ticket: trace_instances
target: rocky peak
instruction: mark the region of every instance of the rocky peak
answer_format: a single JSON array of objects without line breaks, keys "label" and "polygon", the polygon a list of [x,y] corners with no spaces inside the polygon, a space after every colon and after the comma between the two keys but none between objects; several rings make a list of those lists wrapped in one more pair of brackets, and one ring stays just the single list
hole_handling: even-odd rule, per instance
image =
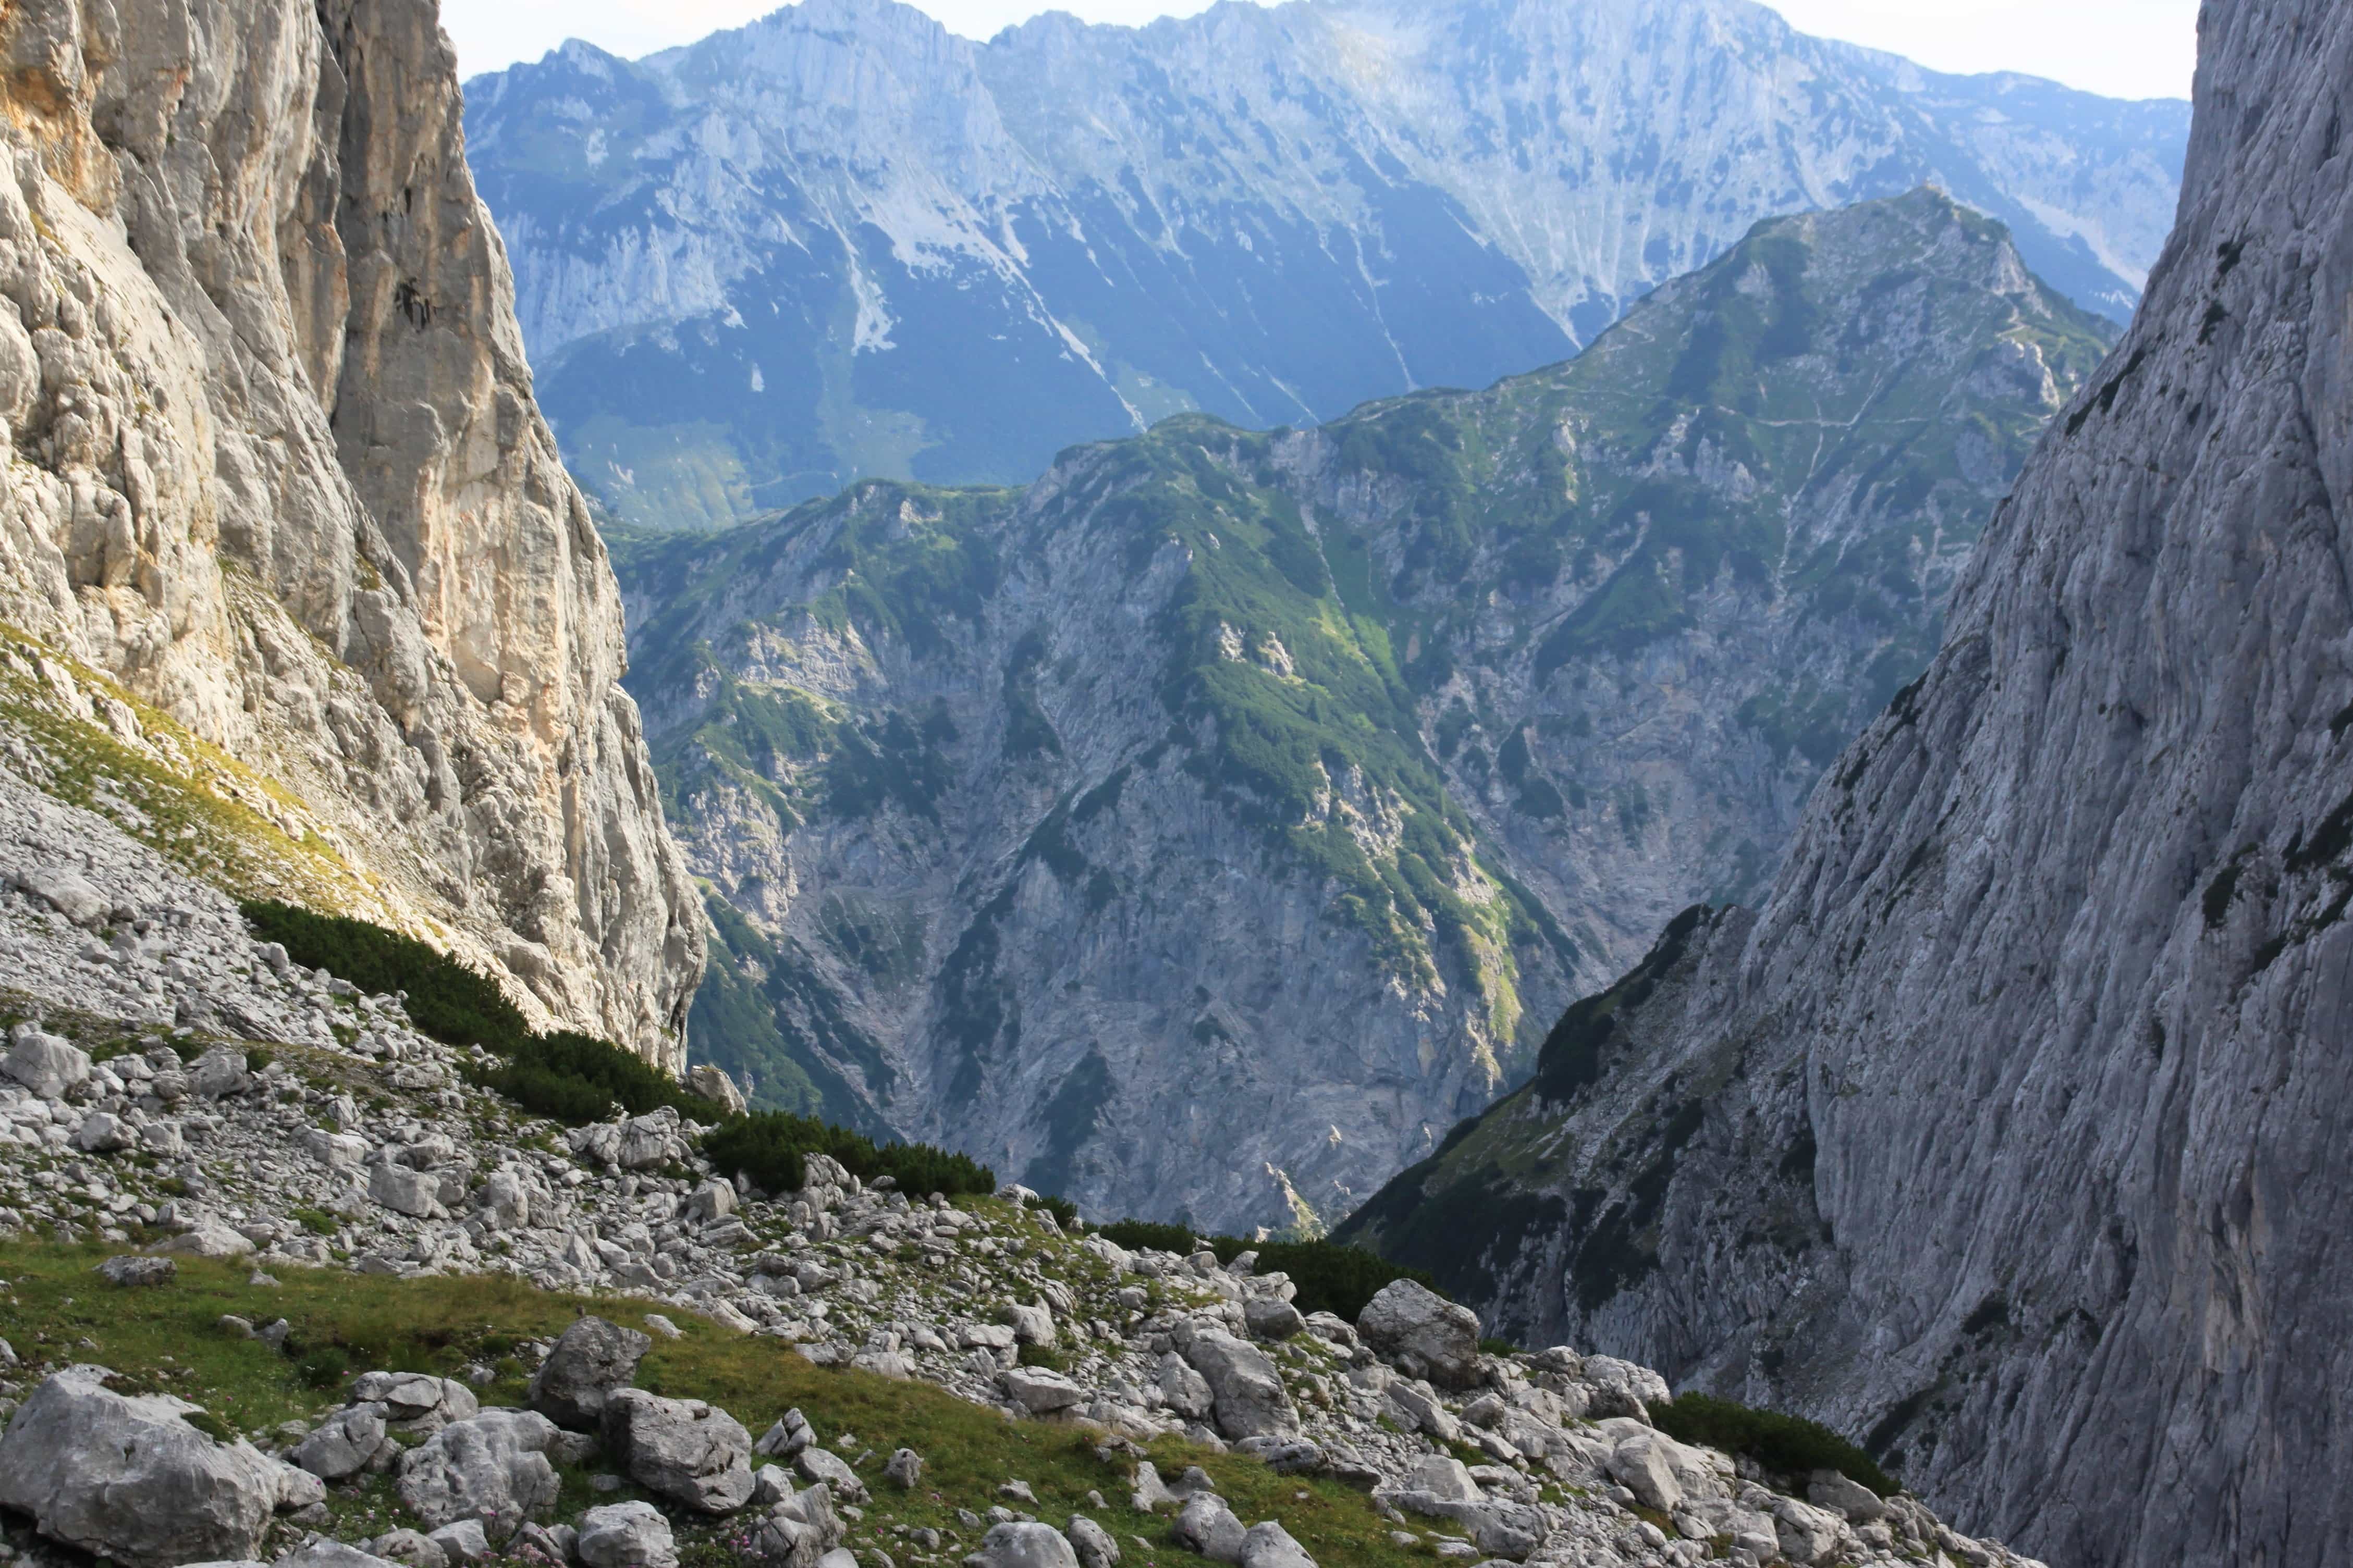
[{"label": "rocky peak", "polygon": [[[237,764],[295,859],[358,910],[433,936],[508,979],[533,1013],[670,1056],[701,961],[700,921],[654,799],[633,705],[617,688],[624,661],[618,600],[603,547],[533,402],[504,253],[467,172],[453,61],[431,4],[271,5],[227,10],[49,0],[8,13],[11,169],[0,186],[6,309],[0,313],[10,465],[0,506],[0,618],[32,641],[15,656],[32,681],[11,733],[37,741],[45,781],[97,712],[113,714],[97,741],[187,777]],[[177,831],[127,799],[157,841]]]}]

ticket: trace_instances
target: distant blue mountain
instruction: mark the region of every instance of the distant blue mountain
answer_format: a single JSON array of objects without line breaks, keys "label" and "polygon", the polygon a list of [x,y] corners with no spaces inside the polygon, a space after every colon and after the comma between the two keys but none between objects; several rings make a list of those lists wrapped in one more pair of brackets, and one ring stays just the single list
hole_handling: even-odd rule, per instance
[{"label": "distant blue mountain", "polygon": [[1894,194],[1926,181],[2005,222],[2036,273],[2112,320],[2127,317],[2174,213],[2189,104],[2110,100],[2021,76],[1941,77],[1893,57],[1807,37],[1744,0],[1456,1],[1308,0],[1269,9],[1240,3],[1133,30],[1046,16],[975,45],[893,0],[815,0],[633,64],[579,43],[467,85],[470,157],[509,246],[540,396],[576,474],[621,517],[650,526],[722,525],[876,476],[952,483],[1026,479],[1070,442],[1126,433],[1189,408],[1259,426],[1321,421],[1369,398],[1435,384],[1479,385],[1571,355],[1657,282],[1712,260],[1761,216]]}]

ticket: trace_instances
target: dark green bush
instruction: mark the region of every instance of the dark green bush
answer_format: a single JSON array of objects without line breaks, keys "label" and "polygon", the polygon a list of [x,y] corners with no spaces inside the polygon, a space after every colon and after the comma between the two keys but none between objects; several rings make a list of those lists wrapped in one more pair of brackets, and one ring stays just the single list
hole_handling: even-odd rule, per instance
[{"label": "dark green bush", "polygon": [[788,1112],[763,1111],[728,1120],[703,1138],[703,1152],[723,1173],[747,1173],[763,1189],[776,1193],[797,1191],[804,1184],[804,1160],[808,1154],[828,1154],[863,1182],[888,1175],[913,1199],[936,1192],[951,1196],[993,1193],[998,1185],[994,1172],[965,1156],[921,1143],[877,1143],[855,1131]]},{"label": "dark green bush", "polygon": [[272,900],[251,900],[240,907],[258,939],[280,942],[295,963],[330,973],[373,994],[405,991],[407,1016],[419,1031],[451,1046],[480,1046],[505,1055],[530,1033],[525,1018],[493,981],[417,940],[355,919],[322,914]]},{"label": "dark green bush", "polygon": [[1411,1279],[1436,1290],[1434,1280],[1428,1272],[1394,1264],[1367,1250],[1324,1240],[1255,1243],[1229,1236],[1199,1237],[1187,1226],[1130,1219],[1100,1226],[1098,1234],[1130,1250],[1149,1248],[1189,1255],[1204,1241],[1222,1264],[1229,1264],[1244,1250],[1257,1252],[1256,1271],[1286,1273],[1297,1289],[1293,1303],[1303,1313],[1328,1310],[1352,1323],[1374,1294],[1396,1279]]},{"label": "dark green bush", "polygon": [[1329,1311],[1353,1323],[1373,1296],[1392,1281],[1408,1278],[1436,1290],[1435,1281],[1427,1271],[1398,1266],[1366,1250],[1324,1240],[1291,1243],[1272,1242],[1258,1246],[1258,1272],[1280,1271],[1289,1276],[1297,1291],[1293,1303],[1301,1312]]},{"label": "dark green bush", "polygon": [[1863,1450],[1819,1423],[1779,1413],[1756,1409],[1704,1394],[1687,1393],[1651,1410],[1656,1428],[1681,1441],[1712,1447],[1730,1454],[1747,1457],[1765,1468],[1798,1479],[1818,1469],[1835,1469],[1883,1498],[1894,1494],[1900,1488]]},{"label": "dark green bush", "polygon": [[420,942],[359,920],[325,915],[275,901],[254,900],[241,907],[258,938],[281,942],[294,962],[327,972],[371,994],[404,992],[408,1016],[418,1030],[450,1046],[483,1047],[502,1059],[497,1065],[469,1067],[469,1080],[500,1093],[535,1113],[575,1125],[605,1119],[616,1103],[631,1115],[668,1104],[700,1121],[716,1120],[719,1110],[630,1051],[575,1031],[535,1034],[494,982]]},{"label": "dark green bush", "polygon": [[1128,1219],[1099,1226],[1097,1233],[1122,1247],[1133,1250],[1155,1249],[1189,1256],[1196,1248],[1197,1234],[1188,1227],[1167,1224]]},{"label": "dark green bush", "polygon": [[1079,1226],[1079,1216],[1075,1205],[1065,1198],[1050,1195],[1034,1195],[1025,1201],[1025,1207],[1052,1214],[1060,1226],[1067,1232]]},{"label": "dark green bush", "polygon": [[615,1102],[628,1113],[636,1116],[668,1103],[696,1121],[718,1121],[719,1107],[692,1092],[638,1056],[599,1039],[569,1030],[524,1037],[501,1066],[480,1075],[480,1081],[541,1114],[575,1123],[602,1119]]}]

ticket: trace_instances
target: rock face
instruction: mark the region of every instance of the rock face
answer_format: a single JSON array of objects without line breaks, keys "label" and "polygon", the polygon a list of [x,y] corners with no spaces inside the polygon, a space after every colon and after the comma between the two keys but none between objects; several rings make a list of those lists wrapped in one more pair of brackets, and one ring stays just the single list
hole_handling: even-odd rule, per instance
[{"label": "rock face", "polygon": [[2174,210],[2187,106],[2109,101],[2016,76],[1957,79],[1801,34],[1740,0],[1471,1],[1435,9],[1388,0],[1224,10],[1133,31],[1047,15],[979,45],[891,0],[809,0],[695,45],[629,63],[580,43],[468,84],[470,155],[515,259],[522,319],[546,402],[575,468],[626,520],[660,528],[735,521],[875,476],[942,483],[1026,481],[1071,442],[1121,435],[1187,409],[1255,426],[1328,421],[1366,399],[1520,374],[1586,345],[1651,287],[1711,262],[1759,218],[1895,195],[1927,179],[2012,226],[2031,266],[2080,302],[2124,319]]},{"label": "rock face", "polygon": [[[37,0],[7,13],[6,168],[0,179],[0,409],[10,461],[0,467],[0,621],[13,666],[45,682],[52,708],[140,762],[206,766],[195,747],[249,770],[256,832],[295,856],[343,867],[343,894],[357,911],[431,935],[507,980],[533,1016],[593,1031],[674,1063],[702,946],[693,897],[664,829],[633,706],[617,686],[624,660],[619,605],[602,547],[532,398],[504,256],[465,168],[453,62],[429,0],[316,5],[288,0]],[[256,878],[236,888],[249,896],[282,887]]]},{"label": "rock face", "polygon": [[1692,899],[1738,894],[1770,875],[1819,769],[1930,656],[1953,575],[2037,432],[2099,357],[2108,332],[2031,277],[2000,228],[1929,193],[1765,225],[1712,268],[1659,291],[1577,361],[1488,389],[1378,404],[1328,427],[1254,437],[1198,416],[1070,455],[1025,492],[875,486],[721,538],[617,545],[639,655],[632,678],[722,940],[692,1021],[696,1055],[724,1065],[757,1102],[955,1145],[1093,1212],[1278,1226],[1346,1209],[1527,1070],[1546,1020],[1628,963]]},{"label": "rock face", "polygon": [[[1692,912],[1622,984],[1563,1018],[1532,1085],[1367,1207],[1356,1232],[1402,1256],[1453,1256],[1449,1279],[1514,1331],[1622,1352],[1691,1384],[1820,1415],[1897,1461],[1913,1485],[2060,1562],[2330,1562],[2353,1523],[2353,1479],[2321,1434],[2353,1390],[2343,1359],[2305,1354],[2344,1323],[2340,1214],[2353,1198],[2346,1075],[2353,796],[2348,498],[2353,480],[2353,12],[2318,0],[2252,0],[2204,11],[2196,118],[2181,216],[2131,332],[2039,450],[1957,595],[1944,649],[1826,779],[1762,915]],[[1541,1147],[1541,1177],[1504,1172]]]}]

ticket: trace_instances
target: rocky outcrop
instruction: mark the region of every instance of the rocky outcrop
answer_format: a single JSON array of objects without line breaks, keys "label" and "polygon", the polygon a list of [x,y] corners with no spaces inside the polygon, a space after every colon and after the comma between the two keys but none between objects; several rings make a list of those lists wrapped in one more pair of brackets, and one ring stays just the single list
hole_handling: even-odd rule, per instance
[{"label": "rocky outcrop", "polygon": [[1377,404],[1327,427],[1253,436],[1201,417],[1071,454],[1021,493],[874,485],[717,540],[623,541],[615,550],[632,607],[636,691],[675,800],[674,826],[712,892],[717,953],[691,1022],[697,1057],[724,1065],[759,1102],[954,1145],[1093,1213],[1280,1227],[1345,1211],[1528,1070],[1546,1020],[1628,963],[1692,899],[1738,896],[1769,877],[1820,767],[1930,656],[1953,575],[2044,422],[2097,360],[2108,333],[2030,275],[2000,227],[1927,192],[1764,225],[1715,266],[1659,290],[1577,361],[1486,389]]},{"label": "rocky outcrop", "polygon": [[2353,1387],[2342,1358],[2306,1351],[2342,1335],[2341,1215],[2353,1194],[2342,1134],[2353,1110],[2340,1060],[2348,992],[2353,601],[2345,566],[2353,537],[2353,12],[2315,0],[2243,0],[2203,12],[2196,127],[2180,218],[2131,332],[2037,452],[1957,593],[1944,649],[1826,778],[1763,913],[1694,911],[1632,976],[1563,1018],[1532,1085],[1367,1207],[1358,1232],[1403,1255],[1434,1256],[1442,1228],[1456,1286],[1538,1336],[1561,1335],[1657,1363],[1673,1381],[1799,1406],[1867,1439],[1928,1495],[2063,1561],[2095,1564],[2332,1562],[2353,1523],[2353,1485],[2325,1434]]},{"label": "rocky outcrop", "polygon": [[259,775],[254,803],[290,852],[344,867],[343,900],[504,976],[532,1015],[627,1042],[670,1062],[701,957],[700,916],[662,821],[633,705],[617,686],[624,661],[618,602],[602,546],[533,400],[503,253],[466,171],[452,60],[430,0],[372,4],[37,0],[5,17],[7,165],[0,178],[0,410],[10,461],[0,467],[0,619],[47,648],[10,641],[9,658],[51,689],[54,710],[8,708],[13,746],[56,742],[49,717],[85,723],[142,766],[210,748]]},{"label": "rocky outcrop", "polygon": [[2124,319],[2172,216],[2187,112],[2179,100],[2124,104],[2017,76],[1956,78],[1798,33],[1746,0],[1512,0],[1431,8],[1387,0],[1219,9],[1134,30],[1049,13],[976,44],[893,0],[807,0],[691,46],[628,62],[580,42],[468,84],[470,155],[515,257],[522,326],[567,458],[617,516],[653,528],[735,522],[874,476],[945,484],[1026,482],[1071,442],[1119,436],[1189,409],[1253,426],[1329,421],[1364,400],[1433,386],[1482,386],[1583,348],[1652,287],[1713,261],[1759,219],[1893,195],[1927,180],[2010,226],[2031,267],[2080,303]]}]

